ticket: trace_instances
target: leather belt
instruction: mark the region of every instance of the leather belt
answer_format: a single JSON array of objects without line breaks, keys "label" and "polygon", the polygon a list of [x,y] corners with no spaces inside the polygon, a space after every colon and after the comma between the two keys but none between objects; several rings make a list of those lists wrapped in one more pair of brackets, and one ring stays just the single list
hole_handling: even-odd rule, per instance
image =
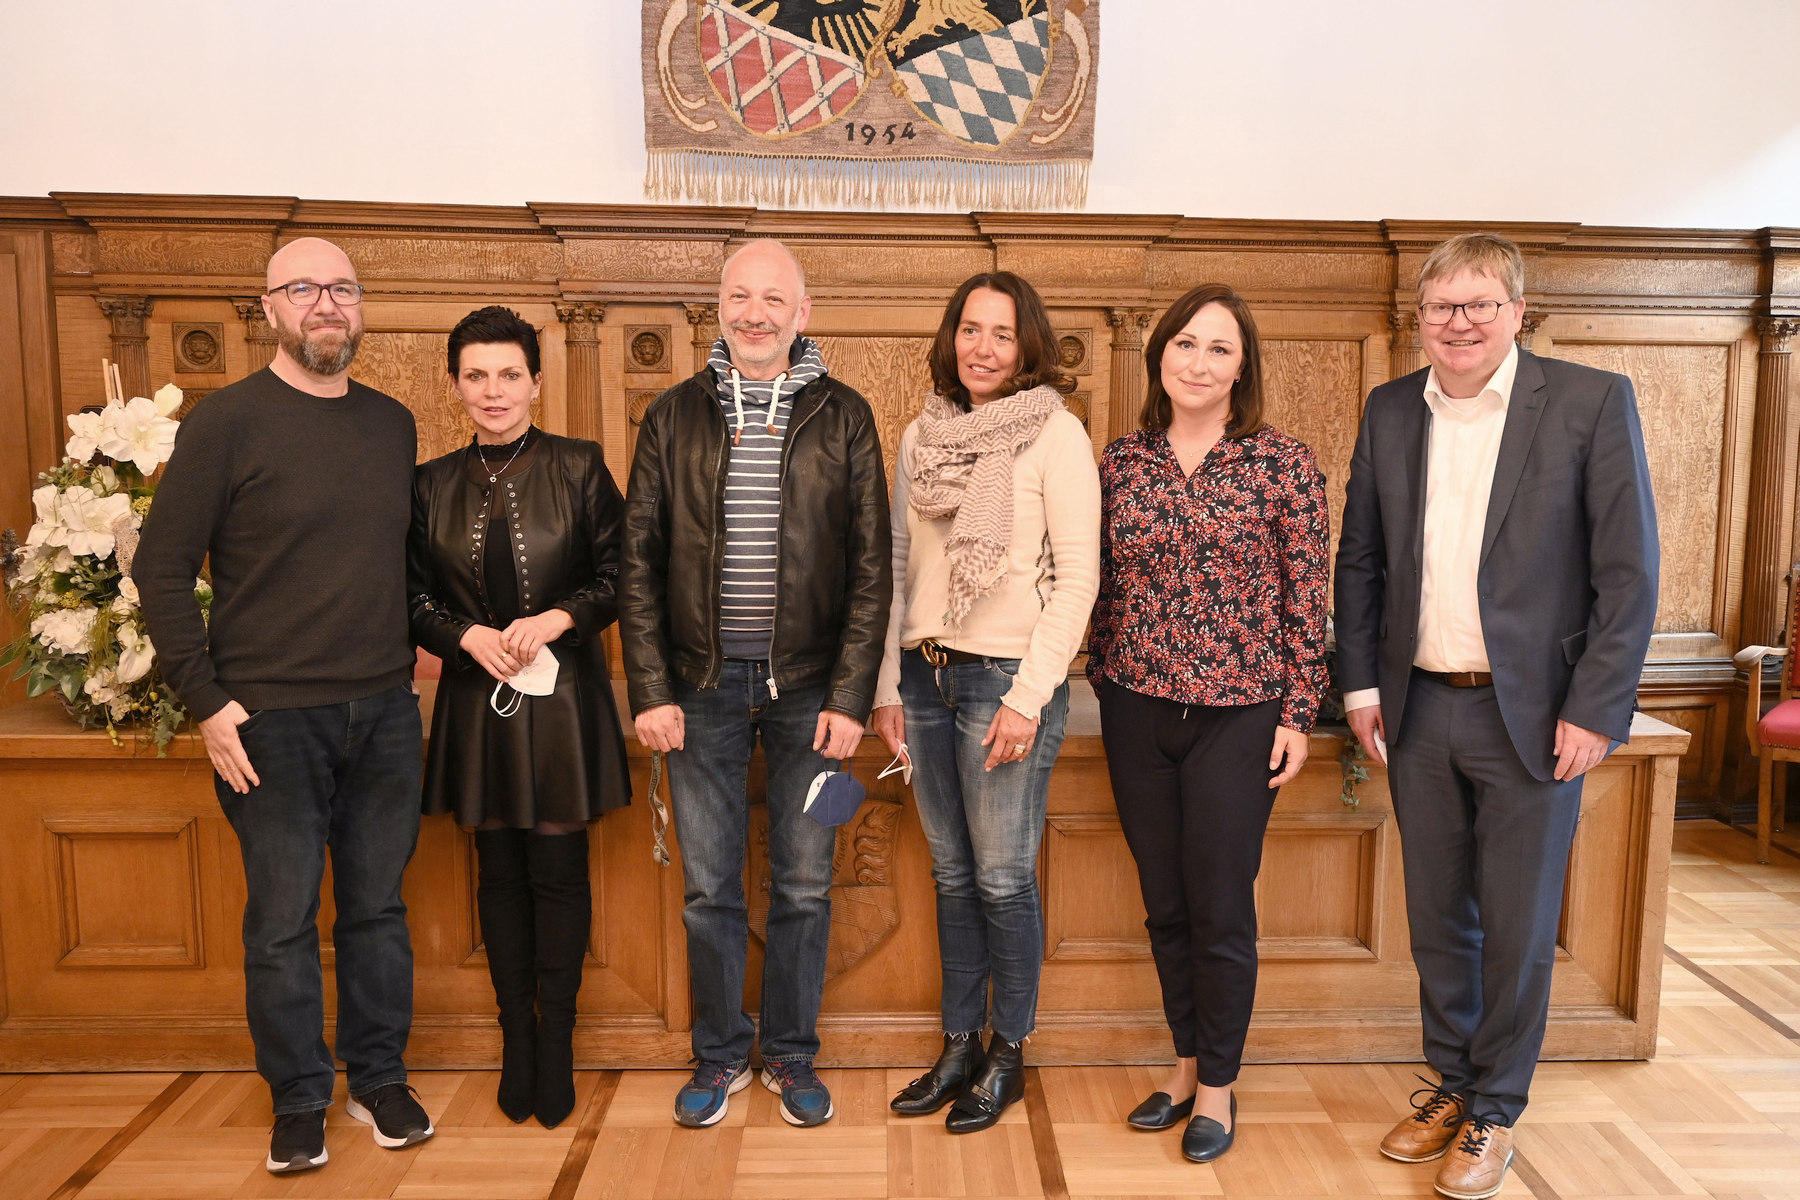
[{"label": "leather belt", "polygon": [[1448,686],[1460,688],[1471,688],[1492,686],[1493,678],[1491,673],[1470,671],[1460,672],[1437,672],[1414,668],[1422,674]]},{"label": "leather belt", "polygon": [[924,639],[916,648],[929,664],[938,669],[951,664],[975,663],[982,662],[987,656],[957,650],[935,639]]}]

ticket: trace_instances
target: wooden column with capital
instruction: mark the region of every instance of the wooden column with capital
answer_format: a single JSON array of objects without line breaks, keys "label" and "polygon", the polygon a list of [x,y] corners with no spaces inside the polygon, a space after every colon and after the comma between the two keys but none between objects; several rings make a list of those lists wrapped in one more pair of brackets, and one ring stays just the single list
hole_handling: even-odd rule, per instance
[{"label": "wooden column with capital", "polygon": [[597,302],[558,302],[554,309],[565,327],[565,342],[567,350],[567,405],[570,436],[602,442],[602,378],[599,335],[605,312],[605,305]]},{"label": "wooden column with capital", "polygon": [[109,321],[113,361],[117,364],[125,397],[150,396],[152,392],[148,354],[147,320],[153,307],[153,298],[146,296],[124,296],[103,295],[95,297],[97,304]]},{"label": "wooden column with capital", "polygon": [[1107,437],[1109,442],[1136,428],[1145,395],[1143,336],[1151,321],[1153,310],[1142,308],[1112,307],[1106,310],[1107,321],[1113,332],[1111,342],[1109,415]]},{"label": "wooden column with capital", "polygon": [[1759,356],[1756,410],[1750,479],[1750,504],[1744,568],[1744,596],[1739,644],[1779,644],[1783,625],[1783,579],[1787,569],[1790,544],[1782,524],[1790,385],[1791,339],[1800,329],[1800,317],[1770,316],[1757,319],[1761,343]]},{"label": "wooden column with capital", "polygon": [[1405,310],[1389,314],[1390,334],[1390,378],[1399,378],[1417,371],[1422,366],[1422,353],[1419,341],[1418,319],[1416,312]]},{"label": "wooden column with capital", "polygon": [[720,335],[718,320],[718,306],[714,304],[683,304],[685,316],[692,330],[691,338],[693,351],[693,370],[697,373],[705,367],[710,355],[712,345]]},{"label": "wooden column with capital", "polygon": [[248,375],[271,365],[278,345],[278,336],[270,324],[260,298],[246,299],[233,299],[234,308],[245,326],[245,337],[248,362]]},{"label": "wooden column with capital", "polygon": [[1531,312],[1527,312],[1522,318],[1521,327],[1516,339],[1517,343],[1522,350],[1529,352],[1535,352],[1534,342],[1538,331],[1546,318],[1546,314]]}]

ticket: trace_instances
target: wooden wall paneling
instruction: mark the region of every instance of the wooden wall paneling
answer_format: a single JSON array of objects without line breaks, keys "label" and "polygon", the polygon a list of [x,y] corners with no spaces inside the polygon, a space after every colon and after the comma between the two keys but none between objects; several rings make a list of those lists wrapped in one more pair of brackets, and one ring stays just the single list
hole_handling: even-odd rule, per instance
[{"label": "wooden wall paneling", "polygon": [[[148,391],[141,394],[150,395],[165,384],[174,383],[185,391],[217,389],[250,373],[243,325],[230,298],[166,297],[158,301],[147,323]],[[216,357],[207,371],[178,371],[177,329],[193,325],[217,329]]]},{"label": "wooden wall paneling", "polygon": [[1744,346],[1748,323],[1744,318],[1707,315],[1626,315],[1588,312],[1550,315],[1536,338],[1540,353],[1630,375],[1634,381],[1657,500],[1663,555],[1657,634],[1651,657],[1729,656],[1736,633],[1736,583],[1741,578],[1742,544],[1735,535],[1744,522],[1740,501],[1749,488],[1748,434],[1754,419],[1754,395],[1745,395]]},{"label": "wooden wall paneling", "polygon": [[1690,749],[1680,762],[1677,779],[1678,816],[1710,815],[1722,785],[1728,736],[1735,728],[1731,723],[1730,673],[1726,672],[1722,681],[1714,683],[1709,691],[1681,690],[1678,684],[1666,689],[1650,684],[1642,689],[1639,702],[1642,710],[1673,726],[1686,730],[1691,735]]},{"label": "wooden wall paneling", "polygon": [[[58,375],[64,416],[90,406],[100,406],[106,403],[106,391],[101,365],[103,358],[111,358],[113,353],[109,323],[97,307],[91,293],[60,291],[55,296],[58,354]],[[56,456],[60,457],[65,434],[56,438]]]},{"label": "wooden wall paneling", "polygon": [[[42,229],[0,230],[0,529],[12,528],[23,540],[36,512],[30,498],[38,474],[61,459],[64,435],[57,364],[58,343],[50,279],[52,267],[52,236]],[[0,705],[23,696],[23,684],[12,684],[9,671],[0,677]],[[0,617],[0,637],[10,640],[17,626],[10,607]]]}]

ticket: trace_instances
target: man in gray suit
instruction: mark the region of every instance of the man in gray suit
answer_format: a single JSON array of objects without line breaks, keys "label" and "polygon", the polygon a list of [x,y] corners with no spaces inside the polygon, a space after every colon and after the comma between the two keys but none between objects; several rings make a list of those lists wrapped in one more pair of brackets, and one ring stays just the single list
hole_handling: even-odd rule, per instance
[{"label": "man in gray suit", "polygon": [[1653,500],[1633,388],[1627,377],[1521,352],[1514,343],[1523,318],[1523,259],[1510,240],[1477,232],[1438,245],[1422,268],[1418,292],[1421,341],[1430,367],[1374,389],[1368,397],[1352,462],[1335,577],[1339,670],[1349,722],[1360,742],[1387,765],[1402,842],[1412,953],[1419,973],[1425,1057],[1441,1080],[1380,1145],[1384,1155],[1409,1163],[1444,1158],[1435,1187],[1454,1200],[1478,1200],[1500,1190],[1544,1034],[1565,871],[1580,806],[1581,776],[1627,738],[1656,607],[1659,552]]}]

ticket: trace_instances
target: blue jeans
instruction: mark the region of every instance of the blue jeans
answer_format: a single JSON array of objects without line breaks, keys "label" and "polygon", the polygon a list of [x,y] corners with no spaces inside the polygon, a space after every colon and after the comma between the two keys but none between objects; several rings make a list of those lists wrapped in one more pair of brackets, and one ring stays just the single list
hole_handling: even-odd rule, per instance
[{"label": "blue jeans", "polygon": [[338,1005],[337,1053],[346,1064],[350,1092],[356,1096],[407,1078],[403,1057],[412,1021],[413,958],[400,884],[414,850],[420,822],[421,721],[417,696],[405,685],[348,703],[256,712],[238,731],[260,785],[240,796],[215,775],[215,791],[240,843],[247,888],[243,933],[247,1016],[259,1071],[270,1087],[275,1115],[321,1110],[331,1103],[335,1069],[323,1036],[323,982],[316,921],[327,846],[331,854],[336,912],[333,934]]},{"label": "blue jeans", "polygon": [[802,811],[812,779],[832,764],[812,749],[826,688],[791,689],[769,696],[767,663],[727,659],[717,689],[693,689],[677,682],[675,692],[685,720],[685,749],[668,755],[673,815],[683,860],[690,977],[694,1001],[693,1054],[700,1062],[746,1062],[757,1028],[743,1009],[748,923],[743,881],[749,825],[748,770],[754,742],[760,733],[765,756],[771,887],[761,990],[761,1049],[764,1062],[811,1061],[820,1049],[816,1029],[825,976],[836,830],[819,825]]},{"label": "blue jeans", "polygon": [[980,744],[1018,670],[1018,659],[990,659],[933,669],[916,650],[903,654],[900,690],[904,708],[906,740],[915,769],[913,791],[933,860],[942,976],[942,1022],[947,1033],[979,1033],[989,1019],[988,992],[991,978],[993,1032],[1007,1042],[1019,1042],[1033,1031],[1044,947],[1043,919],[1036,864],[1046,818],[1049,779],[1065,733],[1069,701],[1066,681],[1039,715],[1039,732],[1026,759],[983,770],[990,749]]}]

